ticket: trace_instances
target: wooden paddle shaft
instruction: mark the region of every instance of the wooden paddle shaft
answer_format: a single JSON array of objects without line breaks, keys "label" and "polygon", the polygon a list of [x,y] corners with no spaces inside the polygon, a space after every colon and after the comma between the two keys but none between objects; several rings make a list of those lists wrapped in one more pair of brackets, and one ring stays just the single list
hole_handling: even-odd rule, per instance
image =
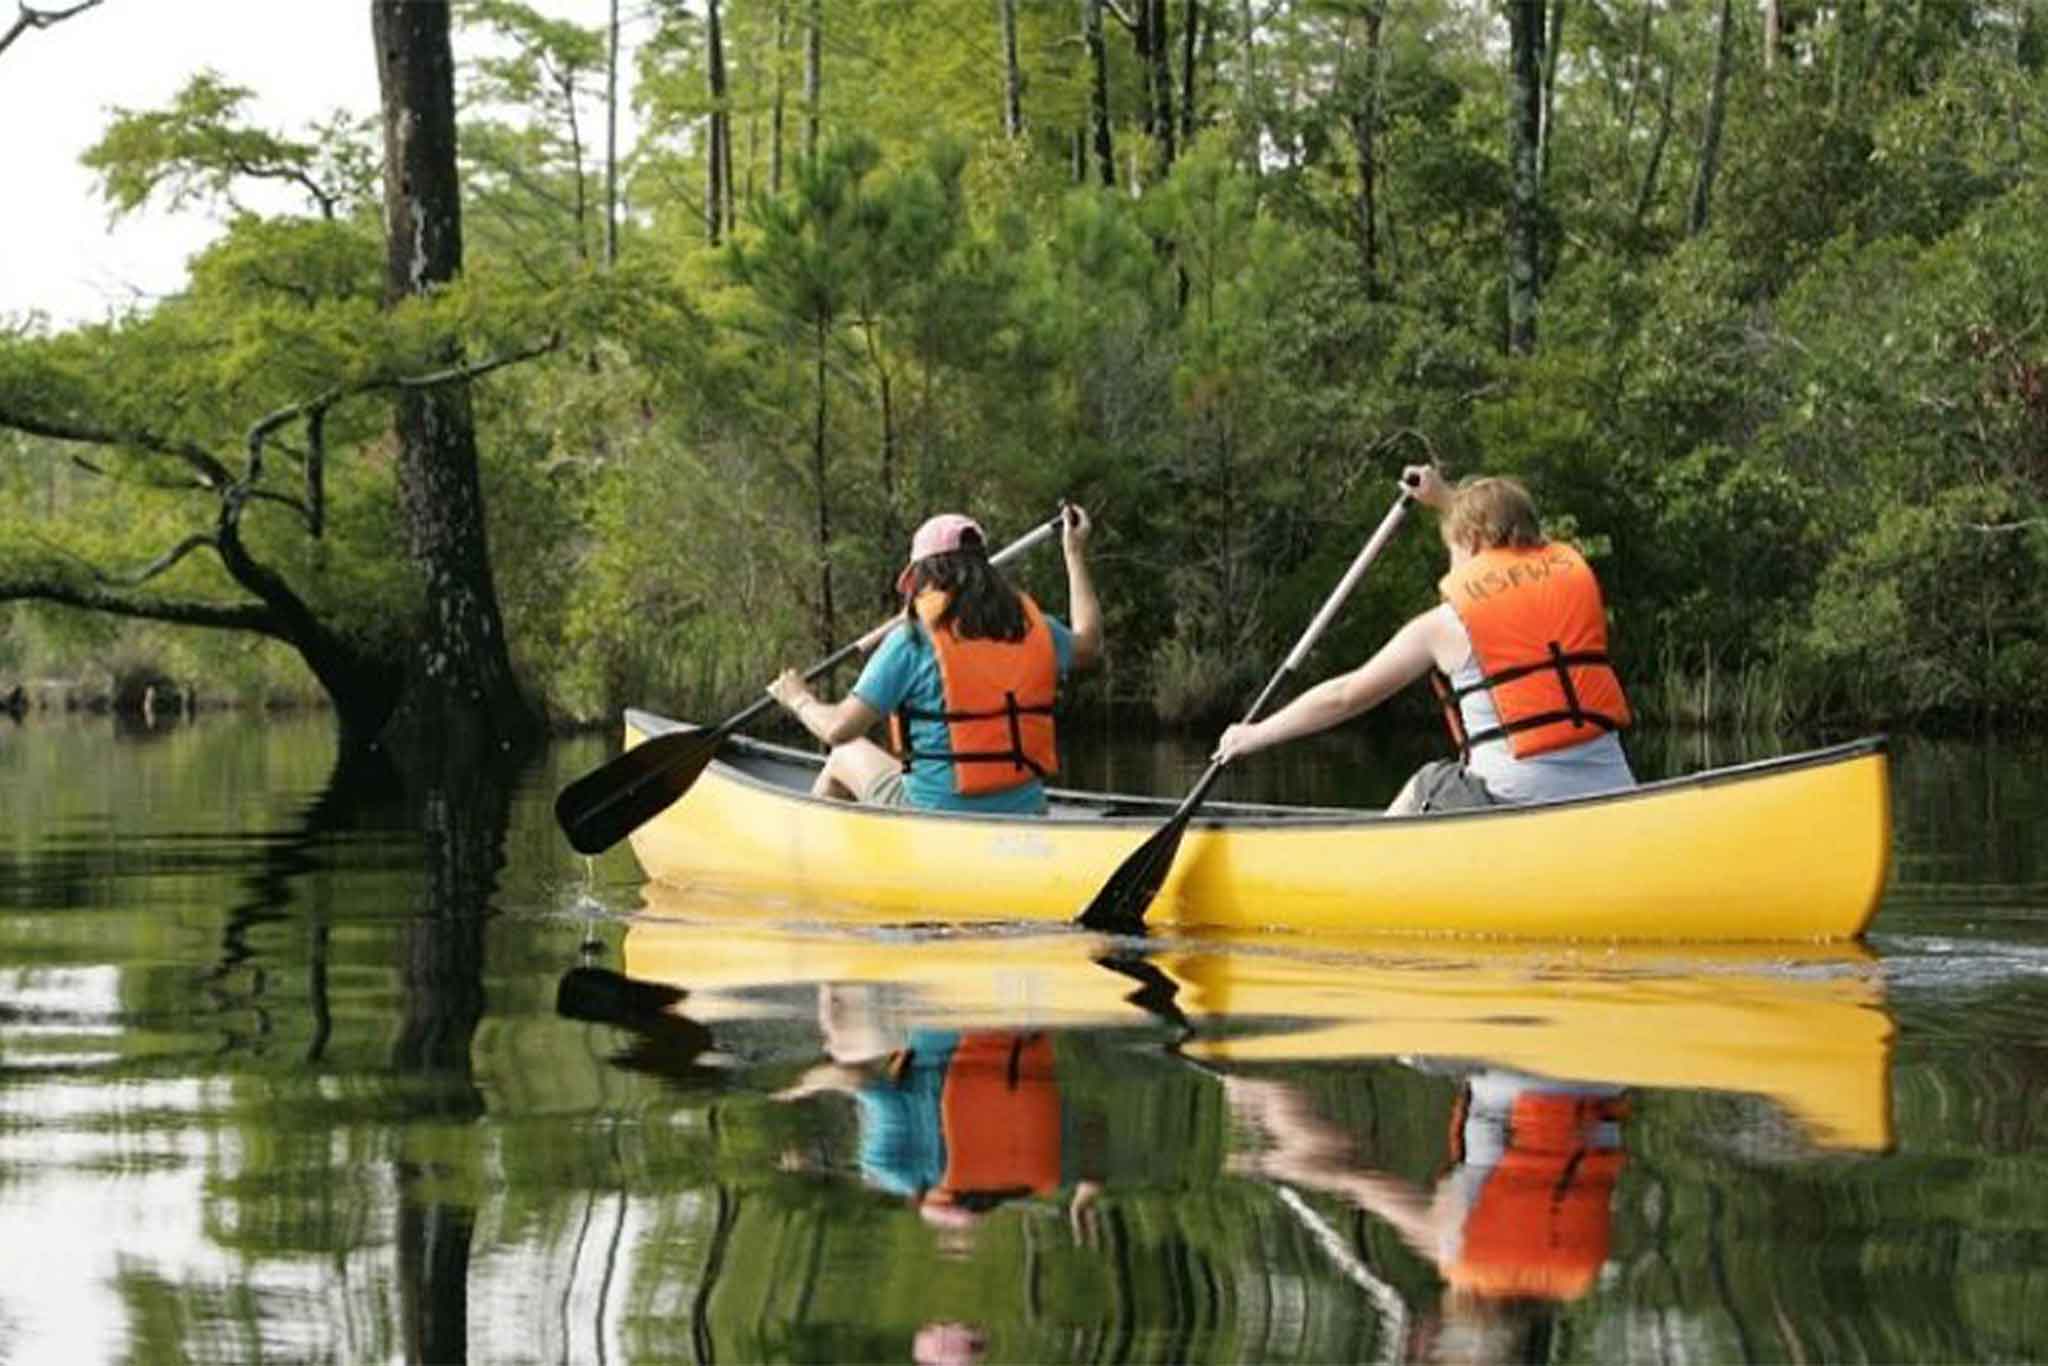
[{"label": "wooden paddle shaft", "polygon": [[[1370,565],[1403,522],[1412,495],[1404,490],[1359,553],[1279,669],[1270,678],[1244,715],[1243,720],[1247,724],[1258,719],[1329,623]],[[1175,819],[1182,820],[1199,805],[1224,769],[1224,761],[1213,761],[1177,810]]]},{"label": "wooden paddle shaft", "polygon": [[1410,501],[1410,494],[1404,490],[1355,559],[1342,579],[1305,630],[1282,666],[1282,674],[1294,671],[1339,609],[1373,560],[1401,525]]}]

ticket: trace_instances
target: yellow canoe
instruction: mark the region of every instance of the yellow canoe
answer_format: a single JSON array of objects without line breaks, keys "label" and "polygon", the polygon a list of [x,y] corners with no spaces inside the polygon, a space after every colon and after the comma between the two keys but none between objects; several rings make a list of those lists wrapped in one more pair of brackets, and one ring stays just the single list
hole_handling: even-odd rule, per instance
[{"label": "yellow canoe", "polygon": [[1557,1080],[1764,1096],[1774,1102],[1820,1147],[1865,1151],[1890,1147],[1891,1026],[1875,961],[1858,946],[1605,946],[1342,937],[1301,944],[1242,934],[1180,935],[1139,959],[1112,955],[1119,943],[1086,933],[1006,930],[916,936],[865,929],[825,931],[765,924],[755,903],[649,884],[646,911],[626,930],[621,963],[627,976],[683,989],[679,1010],[703,1024],[788,1014],[787,987],[874,988],[864,1011],[887,1028],[1022,1029],[1130,1026],[1163,1016],[1186,1025],[1188,1055],[1228,1065],[1416,1057],[1502,1067]]},{"label": "yellow canoe", "polygon": [[[1390,820],[1373,811],[1207,802],[1192,821],[1147,925],[1598,940],[1705,941],[1831,941],[1859,937],[1876,911],[1887,878],[1891,838],[1886,756],[1881,738],[1644,785],[1619,794]],[[1069,920],[1145,837],[1172,814],[1176,800],[1056,791],[1046,817],[997,817],[863,806],[808,796],[820,757],[735,736],[682,799],[632,833],[632,848],[649,877],[685,887],[706,883],[839,902],[907,920]],[[682,724],[629,710],[624,741],[629,747]]]}]

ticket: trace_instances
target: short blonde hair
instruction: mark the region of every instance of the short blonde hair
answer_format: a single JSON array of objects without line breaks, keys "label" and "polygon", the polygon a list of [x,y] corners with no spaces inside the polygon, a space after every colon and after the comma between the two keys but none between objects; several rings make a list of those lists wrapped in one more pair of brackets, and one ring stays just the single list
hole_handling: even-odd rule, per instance
[{"label": "short blonde hair", "polygon": [[1519,480],[1500,476],[1474,476],[1458,483],[1442,519],[1441,532],[1447,545],[1469,545],[1481,550],[1500,548],[1535,548],[1546,544],[1529,491]]}]

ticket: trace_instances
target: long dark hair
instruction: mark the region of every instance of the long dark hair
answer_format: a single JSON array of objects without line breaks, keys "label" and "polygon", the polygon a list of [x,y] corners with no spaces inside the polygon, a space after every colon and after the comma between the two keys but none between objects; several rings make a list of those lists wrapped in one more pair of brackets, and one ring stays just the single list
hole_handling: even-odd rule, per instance
[{"label": "long dark hair", "polygon": [[960,639],[982,639],[1015,642],[1023,640],[1029,627],[1018,592],[1008,584],[997,567],[990,563],[979,538],[967,531],[959,549],[929,556],[915,562],[905,609],[909,610],[918,594],[930,588],[948,594],[948,604],[933,625],[950,628]]}]

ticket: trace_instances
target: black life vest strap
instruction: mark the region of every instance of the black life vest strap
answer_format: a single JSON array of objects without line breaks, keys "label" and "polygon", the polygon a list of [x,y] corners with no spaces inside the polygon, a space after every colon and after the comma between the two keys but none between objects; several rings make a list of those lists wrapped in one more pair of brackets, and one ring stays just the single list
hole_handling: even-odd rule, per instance
[{"label": "black life vest strap", "polygon": [[1618,731],[1621,727],[1614,719],[1598,713],[1558,710],[1526,717],[1468,736],[1465,742],[1465,752],[1478,745],[1504,739],[1513,733],[1568,721],[1581,726],[1589,723],[1605,731]]},{"label": "black life vest strap", "polygon": [[[1020,718],[1026,715],[1054,716],[1054,704],[1019,705],[1013,690],[1005,693],[1006,705],[1000,709],[976,711],[936,711],[905,706],[898,709],[903,740],[902,771],[909,774],[915,759],[927,759],[957,764],[970,762],[1007,763],[1018,769],[1027,769],[1041,781],[1051,774],[1024,751]],[[917,751],[911,742],[911,719],[944,722],[1000,718],[1008,718],[1010,748],[1006,750],[965,751]]]},{"label": "black life vest strap", "polygon": [[1056,709],[1052,704],[1032,705],[1016,705],[1014,693],[1009,693],[1009,705],[1000,708],[978,711],[934,711],[906,706],[899,708],[899,715],[909,719],[946,722],[987,719],[1017,715],[1053,715]]},{"label": "black life vest strap", "polygon": [[[1438,684],[1439,695],[1459,723],[1454,732],[1460,739],[1460,755],[1468,759],[1474,746],[1503,739],[1516,732],[1568,721],[1578,729],[1590,724],[1610,732],[1620,730],[1620,721],[1584,708],[1570,674],[1571,667],[1594,666],[1612,668],[1611,657],[1604,651],[1565,651],[1557,640],[1549,641],[1547,656],[1542,661],[1505,668],[1461,688],[1451,686],[1447,678]],[[1565,701],[1565,708],[1522,718],[1477,733],[1465,734],[1457,704],[1461,699],[1479,691],[1547,671],[1555,672]]]},{"label": "black life vest strap", "polygon": [[1558,642],[1552,641],[1545,659],[1537,662],[1505,668],[1461,688],[1450,687],[1446,679],[1445,687],[1449,701],[1454,702],[1478,691],[1548,670],[1558,670],[1568,697],[1574,694],[1566,671],[1571,667],[1595,665],[1612,667],[1611,657],[1604,651],[1564,652]]}]

